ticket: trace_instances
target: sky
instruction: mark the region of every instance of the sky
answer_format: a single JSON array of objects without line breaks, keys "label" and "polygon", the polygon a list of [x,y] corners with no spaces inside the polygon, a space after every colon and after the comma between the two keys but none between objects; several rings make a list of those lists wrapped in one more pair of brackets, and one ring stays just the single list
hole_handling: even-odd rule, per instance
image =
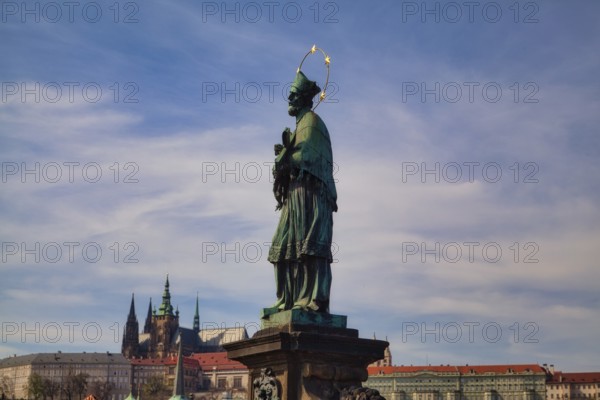
[{"label": "sky", "polygon": [[[222,2],[178,0],[48,2],[2,0],[0,10],[0,155],[2,178],[0,185],[0,356],[59,351],[120,351],[121,337],[133,292],[139,324],[143,324],[150,299],[158,307],[168,273],[173,305],[178,307],[182,326],[191,327],[197,295],[202,327],[245,326],[250,336],[259,328],[259,310],[275,302],[274,273],[266,255],[279,217],[272,191],[273,145],[281,141],[281,132],[296,123],[287,113],[287,90],[303,57],[315,44],[331,57],[327,97],[315,110],[326,123],[332,139],[339,210],[334,216],[331,312],[348,316],[348,327],[358,329],[361,337],[389,340],[395,365],[546,363],[564,371],[600,371],[599,264],[595,251],[600,243],[600,78],[599,1],[486,1],[470,2],[400,1]],[[308,55],[301,69],[323,88],[327,75],[322,52]]]}]

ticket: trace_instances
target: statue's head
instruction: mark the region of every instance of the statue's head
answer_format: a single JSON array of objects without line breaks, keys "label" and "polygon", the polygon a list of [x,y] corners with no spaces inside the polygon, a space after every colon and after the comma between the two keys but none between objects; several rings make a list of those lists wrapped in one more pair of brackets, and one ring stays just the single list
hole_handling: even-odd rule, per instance
[{"label": "statue's head", "polygon": [[290,116],[297,116],[301,110],[305,108],[312,108],[313,104],[313,97],[321,91],[316,82],[309,80],[302,71],[298,71],[295,79],[291,86],[288,98],[288,112]]}]

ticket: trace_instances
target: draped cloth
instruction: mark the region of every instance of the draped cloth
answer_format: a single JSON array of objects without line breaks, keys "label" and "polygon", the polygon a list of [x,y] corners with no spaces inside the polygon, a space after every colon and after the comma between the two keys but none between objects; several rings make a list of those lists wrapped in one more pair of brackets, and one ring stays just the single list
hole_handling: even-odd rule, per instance
[{"label": "draped cloth", "polygon": [[290,177],[286,198],[281,209],[280,219],[272,241],[268,259],[274,265],[278,300],[275,306],[281,309],[300,308],[328,312],[332,256],[331,251],[333,224],[332,212],[337,210],[337,195],[333,175],[333,162],[330,138],[326,126],[318,115],[306,108],[297,117],[297,125],[288,149],[289,156],[275,161],[288,163],[282,171],[289,171]]}]

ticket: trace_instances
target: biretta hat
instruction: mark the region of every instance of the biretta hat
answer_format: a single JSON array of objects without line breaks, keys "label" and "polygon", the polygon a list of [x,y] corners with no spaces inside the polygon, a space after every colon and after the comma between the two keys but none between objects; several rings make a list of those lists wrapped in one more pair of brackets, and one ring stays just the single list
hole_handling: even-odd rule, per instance
[{"label": "biretta hat", "polygon": [[298,71],[295,79],[291,86],[290,91],[293,92],[304,93],[309,96],[312,97],[319,93],[320,89],[315,81],[309,80],[302,71]]}]

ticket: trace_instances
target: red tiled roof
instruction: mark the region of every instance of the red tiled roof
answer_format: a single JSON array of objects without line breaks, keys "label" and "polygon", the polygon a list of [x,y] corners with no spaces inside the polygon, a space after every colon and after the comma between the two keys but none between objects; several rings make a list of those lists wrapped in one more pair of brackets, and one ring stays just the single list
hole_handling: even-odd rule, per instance
[{"label": "red tiled roof", "polygon": [[453,366],[449,365],[433,366],[398,366],[376,367],[368,367],[369,376],[378,375],[384,375],[396,373],[412,373],[423,372],[468,374],[471,373],[481,374],[488,373],[517,373],[545,373],[545,370],[540,366],[536,364],[521,364],[517,365],[493,365]]},{"label": "red tiled roof", "polygon": [[222,371],[223,370],[244,370],[248,368],[239,362],[233,360],[227,359],[227,352],[213,352],[211,353],[196,353],[191,355],[191,357],[199,361],[201,367],[203,371],[209,371],[214,369]]},{"label": "red tiled roof", "polygon": [[498,373],[496,374],[505,373],[545,373],[546,371],[540,366],[536,364],[509,364],[505,365],[485,365],[463,366],[458,366],[459,372],[465,374],[474,372],[478,374],[489,373]]},{"label": "red tiled roof", "polygon": [[[171,357],[160,358],[154,359],[131,359],[130,361],[132,365],[148,366],[153,365],[162,366],[177,365],[177,359],[176,355]],[[199,365],[199,361],[192,357],[183,357],[183,363],[188,366],[197,368]]]},{"label": "red tiled roof", "polygon": [[555,371],[552,375],[550,379],[547,383],[551,384],[554,383],[558,383],[562,381],[562,374],[564,374],[560,371]]},{"label": "red tiled roof", "polygon": [[383,366],[381,367],[368,367],[368,374],[371,375],[387,374],[400,373],[412,373],[430,371],[428,372],[445,373],[456,373],[458,372],[455,366]]},{"label": "red tiled roof", "polygon": [[551,381],[548,383],[600,383],[600,372],[585,372],[567,373],[558,371],[553,374]]}]

